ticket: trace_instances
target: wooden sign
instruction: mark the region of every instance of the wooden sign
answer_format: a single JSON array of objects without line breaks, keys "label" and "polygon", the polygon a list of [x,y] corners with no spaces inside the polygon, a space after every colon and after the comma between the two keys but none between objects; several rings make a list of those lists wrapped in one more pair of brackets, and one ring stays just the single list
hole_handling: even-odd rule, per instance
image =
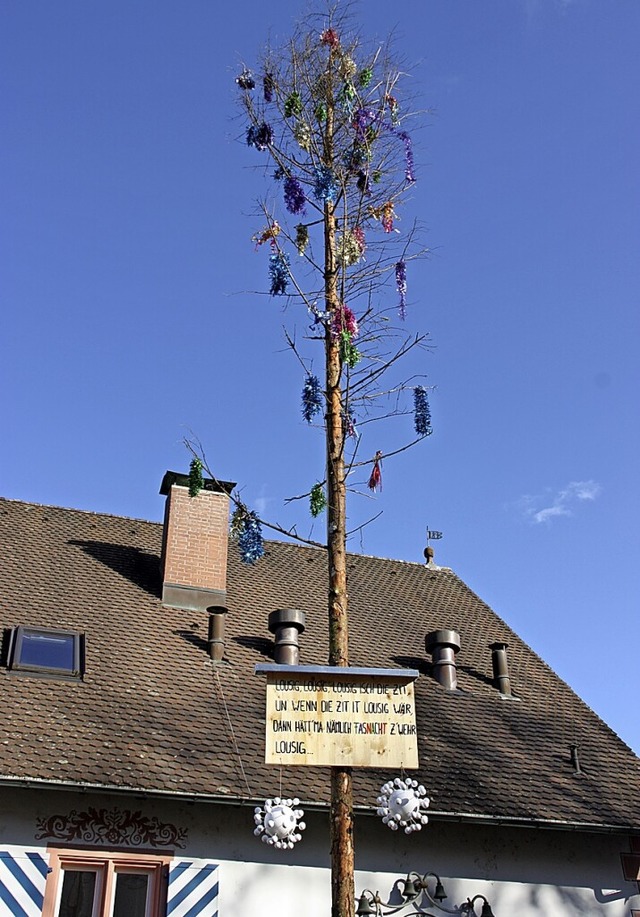
[{"label": "wooden sign", "polygon": [[258,665],[255,672],[267,675],[266,730],[266,764],[412,768],[418,768],[417,737],[413,683],[419,674],[416,670],[302,666]]}]

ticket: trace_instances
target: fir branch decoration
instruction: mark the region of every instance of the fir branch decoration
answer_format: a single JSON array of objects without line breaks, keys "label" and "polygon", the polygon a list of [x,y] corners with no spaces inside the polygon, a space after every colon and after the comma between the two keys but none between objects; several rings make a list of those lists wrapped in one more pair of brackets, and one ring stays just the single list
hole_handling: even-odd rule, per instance
[{"label": "fir branch decoration", "polygon": [[270,255],[269,262],[269,272],[271,284],[270,291],[272,296],[286,294],[289,278],[289,260],[287,255],[279,252],[274,252]]},{"label": "fir branch decoration", "polygon": [[322,408],[322,394],[319,380],[317,376],[309,374],[305,381],[302,394],[302,412],[304,420],[310,424],[314,416],[321,412]]},{"label": "fir branch decoration", "polygon": [[312,488],[310,494],[310,512],[313,518],[317,517],[320,513],[326,509],[327,503],[325,492],[321,483],[316,483]]},{"label": "fir branch decoration", "polygon": [[192,498],[196,497],[203,488],[204,484],[202,471],[203,467],[202,461],[198,457],[194,457],[190,463],[188,483],[189,487],[189,496]]},{"label": "fir branch decoration", "polygon": [[414,388],[414,421],[416,433],[420,436],[426,436],[432,434],[431,417],[426,388],[421,385]]}]

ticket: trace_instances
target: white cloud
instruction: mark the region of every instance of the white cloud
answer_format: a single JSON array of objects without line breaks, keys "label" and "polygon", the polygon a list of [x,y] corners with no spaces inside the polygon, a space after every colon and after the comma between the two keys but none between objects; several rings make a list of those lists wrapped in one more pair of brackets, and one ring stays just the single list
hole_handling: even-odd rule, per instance
[{"label": "white cloud", "polygon": [[598,483],[592,480],[586,481],[571,481],[565,487],[554,493],[550,490],[538,496],[525,495],[517,503],[526,517],[534,524],[549,523],[557,517],[573,515],[574,507],[581,502],[588,501],[593,501],[600,495],[602,488]]}]

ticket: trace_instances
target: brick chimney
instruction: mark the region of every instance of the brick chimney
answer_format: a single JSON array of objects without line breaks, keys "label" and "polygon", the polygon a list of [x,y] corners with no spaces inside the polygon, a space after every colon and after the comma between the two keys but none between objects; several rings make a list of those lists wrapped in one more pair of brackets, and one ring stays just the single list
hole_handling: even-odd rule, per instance
[{"label": "brick chimney", "polygon": [[196,497],[189,497],[188,475],[167,471],[162,481],[160,493],[166,497],[161,565],[162,569],[162,601],[165,605],[190,610],[203,610],[211,606],[225,606],[228,538],[229,497],[235,483],[205,479],[203,488]]}]

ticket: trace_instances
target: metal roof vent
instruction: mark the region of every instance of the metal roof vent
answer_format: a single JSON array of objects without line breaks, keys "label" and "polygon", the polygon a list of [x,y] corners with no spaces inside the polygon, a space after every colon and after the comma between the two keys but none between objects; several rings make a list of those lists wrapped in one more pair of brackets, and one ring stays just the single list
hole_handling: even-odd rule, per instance
[{"label": "metal roof vent", "polygon": [[460,636],[455,630],[443,629],[428,633],[425,638],[425,649],[432,656],[434,677],[438,683],[448,690],[457,690],[457,675],[455,658],[460,649]]},{"label": "metal roof vent", "polygon": [[295,609],[281,609],[269,613],[268,624],[269,629],[274,635],[274,660],[276,664],[287,665],[297,665],[299,661],[299,651],[298,634],[304,632],[305,626],[305,613]]},{"label": "metal roof vent", "polygon": [[206,609],[209,615],[208,626],[208,636],[207,641],[208,653],[214,664],[223,660],[225,644],[225,617],[228,611],[226,607],[220,606],[210,606]]},{"label": "metal roof vent", "polygon": [[502,641],[498,641],[491,644],[493,676],[495,685],[502,695],[507,696],[512,696],[512,692],[508,668],[507,655],[507,650],[508,644]]}]

